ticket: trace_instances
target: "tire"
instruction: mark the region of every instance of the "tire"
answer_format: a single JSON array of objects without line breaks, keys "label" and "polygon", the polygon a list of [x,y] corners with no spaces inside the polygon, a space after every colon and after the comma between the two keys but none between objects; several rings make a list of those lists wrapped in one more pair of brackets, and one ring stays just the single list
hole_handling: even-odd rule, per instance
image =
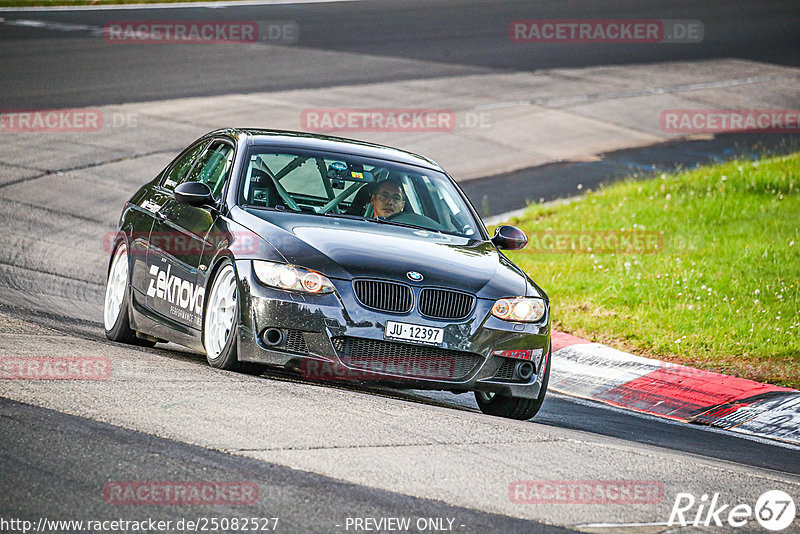
[{"label": "tire", "polygon": [[126,243],[122,240],[115,250],[108,273],[103,315],[105,335],[109,340],[141,346],[150,347],[154,346],[155,342],[139,338],[134,330],[130,328],[128,305],[130,301],[129,266]]},{"label": "tire", "polygon": [[491,393],[478,391],[474,392],[477,403],[480,409],[484,414],[520,420],[528,420],[534,417],[540,409],[545,397],[549,381],[551,362],[551,352],[549,352],[547,358],[545,372],[541,388],[537,397],[533,399],[518,398]]},{"label": "tire", "polygon": [[214,368],[226,370],[238,370],[241,366],[237,356],[237,337],[239,313],[237,279],[233,266],[230,261],[224,260],[214,276],[204,309],[203,322],[203,342],[208,362]]}]

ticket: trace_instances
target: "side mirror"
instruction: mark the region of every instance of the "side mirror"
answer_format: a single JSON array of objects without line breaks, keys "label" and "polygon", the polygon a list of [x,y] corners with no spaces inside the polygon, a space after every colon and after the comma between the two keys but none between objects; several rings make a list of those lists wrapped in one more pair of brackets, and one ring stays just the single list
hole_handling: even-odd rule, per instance
[{"label": "side mirror", "polygon": [[499,249],[506,250],[518,250],[523,248],[528,244],[528,239],[525,233],[518,228],[508,225],[501,225],[496,230],[495,234],[491,240],[494,245]]},{"label": "side mirror", "polygon": [[212,192],[208,185],[201,182],[185,182],[175,187],[173,194],[174,198],[179,202],[196,207],[200,207],[206,205],[214,205],[216,202],[212,195]]}]

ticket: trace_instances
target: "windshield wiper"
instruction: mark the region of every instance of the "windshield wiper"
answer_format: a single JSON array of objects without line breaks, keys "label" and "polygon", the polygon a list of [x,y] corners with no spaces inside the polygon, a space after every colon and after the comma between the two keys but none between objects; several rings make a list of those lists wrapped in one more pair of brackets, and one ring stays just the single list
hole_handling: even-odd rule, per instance
[{"label": "windshield wiper", "polygon": [[398,221],[379,218],[367,217],[358,215],[342,213],[327,212],[315,214],[327,217],[340,218],[351,220],[363,221],[380,224],[385,224],[433,232],[445,235],[443,231],[436,229],[426,227]]},{"label": "windshield wiper", "polygon": [[303,213],[302,210],[295,210],[282,205],[278,207],[266,206],[255,205],[249,204],[242,204],[241,207],[251,209],[280,212],[295,213]]},{"label": "windshield wiper", "polygon": [[437,233],[443,234],[445,233],[441,231],[436,229],[429,228],[422,226],[387,219],[383,218],[366,218],[365,220],[376,223],[393,225],[403,227],[423,230]]},{"label": "windshield wiper", "polygon": [[317,215],[323,215],[327,217],[343,218],[353,220],[369,220],[364,217],[359,215],[339,213],[328,212],[326,213],[321,213]]}]

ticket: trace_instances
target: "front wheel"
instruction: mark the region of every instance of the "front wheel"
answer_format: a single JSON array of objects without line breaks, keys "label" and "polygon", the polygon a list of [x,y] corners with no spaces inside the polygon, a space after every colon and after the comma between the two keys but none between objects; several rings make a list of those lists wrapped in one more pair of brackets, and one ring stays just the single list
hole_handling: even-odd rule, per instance
[{"label": "front wheel", "polygon": [[236,276],[233,266],[226,259],[213,280],[210,293],[205,305],[203,327],[203,340],[208,362],[211,366],[219,369],[232,370],[238,368],[238,363],[236,345],[236,328],[238,321],[238,292]]},{"label": "front wheel", "polygon": [[548,353],[545,365],[545,372],[541,388],[538,395],[535,399],[530,399],[510,397],[488,392],[476,391],[474,392],[477,403],[480,409],[484,414],[520,420],[528,420],[534,417],[540,409],[545,397],[549,379],[551,363],[551,353]]}]

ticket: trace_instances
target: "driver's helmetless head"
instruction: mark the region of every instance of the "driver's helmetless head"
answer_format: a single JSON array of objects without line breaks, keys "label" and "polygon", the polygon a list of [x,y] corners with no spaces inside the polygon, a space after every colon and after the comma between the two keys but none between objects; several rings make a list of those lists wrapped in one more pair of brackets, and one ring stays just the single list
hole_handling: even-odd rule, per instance
[{"label": "driver's helmetless head", "polygon": [[388,217],[397,213],[403,210],[405,206],[405,202],[402,187],[399,181],[391,180],[386,180],[381,182],[371,196],[371,202],[375,217]]}]

